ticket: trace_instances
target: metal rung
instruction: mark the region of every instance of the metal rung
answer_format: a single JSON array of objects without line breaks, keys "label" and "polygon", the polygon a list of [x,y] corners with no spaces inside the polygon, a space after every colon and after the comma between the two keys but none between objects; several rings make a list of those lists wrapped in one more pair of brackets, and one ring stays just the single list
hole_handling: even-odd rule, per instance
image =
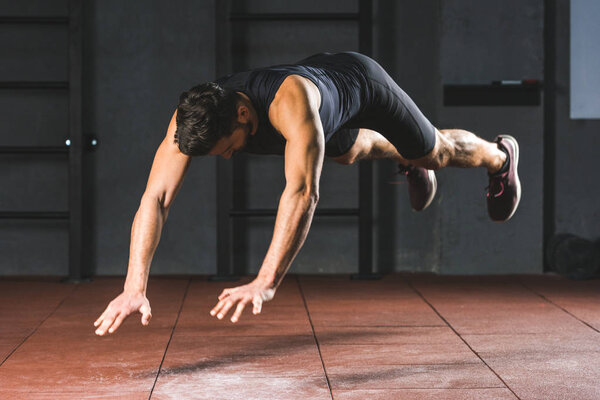
[{"label": "metal rung", "polygon": [[68,17],[54,16],[0,16],[0,23],[17,24],[68,24],[69,21]]},{"label": "metal rung", "polygon": [[[249,209],[247,210],[231,210],[229,213],[230,217],[251,217],[272,216],[276,216],[277,212],[277,209]],[[314,215],[317,216],[359,216],[359,208],[332,208],[330,209],[316,209]]]},{"label": "metal rung", "polygon": [[56,211],[58,212],[50,211],[0,211],[0,219],[42,219],[65,220],[69,219],[69,211]]},{"label": "metal rung", "polygon": [[63,146],[0,146],[0,154],[68,154],[69,150],[69,147]]},{"label": "metal rung", "polygon": [[326,20],[359,20],[359,13],[231,13],[228,18],[233,21],[289,21],[293,20],[297,21],[304,20],[316,21],[317,20],[321,21]]},{"label": "metal rung", "polygon": [[0,89],[68,89],[70,84],[66,81],[0,81]]}]

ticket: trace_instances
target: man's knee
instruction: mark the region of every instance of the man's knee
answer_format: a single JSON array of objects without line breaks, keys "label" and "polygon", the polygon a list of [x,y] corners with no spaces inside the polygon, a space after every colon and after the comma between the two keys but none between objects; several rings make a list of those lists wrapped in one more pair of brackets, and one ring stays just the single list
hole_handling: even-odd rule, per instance
[{"label": "man's knee", "polygon": [[366,139],[366,135],[365,130],[361,129],[358,134],[352,145],[348,151],[339,156],[331,158],[335,161],[341,164],[348,165],[352,164],[360,159],[363,154],[368,154],[369,143]]},{"label": "man's knee", "polygon": [[436,129],[436,140],[433,150],[426,155],[420,158],[410,161],[410,164],[432,170],[437,170],[447,166],[452,155],[453,149],[452,143],[442,134]]},{"label": "man's knee", "polygon": [[349,151],[339,156],[331,158],[336,162],[345,165],[349,165],[354,163],[356,160],[356,154],[350,149]]}]

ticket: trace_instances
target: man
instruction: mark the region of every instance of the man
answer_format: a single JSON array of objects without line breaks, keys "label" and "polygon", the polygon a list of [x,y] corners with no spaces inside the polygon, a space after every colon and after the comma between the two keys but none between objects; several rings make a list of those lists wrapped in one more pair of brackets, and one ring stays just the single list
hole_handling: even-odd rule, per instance
[{"label": "man", "polygon": [[254,314],[260,313],[263,302],[270,300],[303,243],[308,232],[319,195],[319,179],[325,154],[340,163],[349,164],[362,159],[390,158],[396,161],[407,178],[411,207],[417,211],[425,209],[431,202],[436,192],[435,170],[448,166],[468,168],[481,166],[488,170],[490,183],[487,195],[488,212],[493,221],[506,221],[514,214],[520,199],[520,185],[517,173],[519,150],[515,139],[507,135],[497,136],[495,143],[490,143],[462,129],[437,130],[423,115],[412,101],[374,60],[358,53],[346,52],[335,54],[318,54],[292,65],[275,66],[235,74],[193,88],[181,95],[178,107],[172,118],[165,138],[157,150],[146,189],[133,223],[128,271],[123,293],[114,299],[94,324],[98,335],[114,332],[128,315],[136,311],[142,313],[142,324],[147,325],[151,317],[150,305],[146,297],[146,287],[150,264],[171,205],[180,187],[192,156],[211,154],[230,159],[238,151],[284,155],[286,185],[280,199],[272,241],[256,279],[246,285],[223,290],[210,314],[221,320],[234,308],[230,321],[237,322],[245,307],[251,302]]}]

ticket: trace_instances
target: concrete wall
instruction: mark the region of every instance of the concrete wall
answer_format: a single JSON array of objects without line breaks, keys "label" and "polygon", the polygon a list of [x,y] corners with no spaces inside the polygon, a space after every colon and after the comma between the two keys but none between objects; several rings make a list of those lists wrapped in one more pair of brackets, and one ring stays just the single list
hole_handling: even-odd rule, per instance
[{"label": "concrete wall", "polygon": [[[439,1],[414,2],[378,1],[377,5],[375,29],[375,57],[397,82],[410,96],[435,126],[438,121],[438,106],[441,101],[441,80],[439,67],[441,32],[441,6]],[[411,210],[404,178],[397,175],[395,163],[388,161],[378,161],[377,165],[376,208],[377,266],[380,271],[439,271],[441,265],[440,214],[441,206],[439,195],[426,211],[418,213]]]},{"label": "concrete wall", "polygon": [[600,145],[600,120],[595,119],[571,120],[569,116],[570,107],[569,100],[570,85],[569,78],[570,39],[569,0],[557,0],[556,15],[557,19],[556,36],[556,68],[557,80],[555,125],[556,123],[555,206],[555,223],[556,231],[571,233],[590,239],[598,239],[600,235],[600,189],[598,185],[597,166],[597,156]]},{"label": "concrete wall", "polygon": [[[522,198],[519,208],[511,220],[501,224],[493,223],[488,219],[484,195],[487,178],[484,170],[463,170],[447,169],[439,173],[440,187],[439,200],[443,203],[441,215],[441,273],[533,273],[542,271],[543,147],[543,106],[511,107],[444,107],[440,105],[438,125],[445,128],[458,127],[469,130],[490,141],[503,132],[515,136],[520,144],[519,174],[522,182]],[[442,2],[442,30],[440,70],[443,83],[490,83],[494,80],[510,79],[543,78],[543,2],[538,0],[514,0],[499,2],[465,1]]]},{"label": "concrete wall", "polygon": [[[63,81],[67,79],[67,28],[60,25],[45,25],[37,27],[26,24],[0,24],[0,81],[53,80]],[[62,145],[67,136],[68,108],[68,93],[64,90],[22,90],[16,91],[0,89],[0,144],[5,146]],[[65,210],[67,206],[67,159],[61,155],[0,155],[0,211],[22,211],[31,210],[46,211]],[[65,275],[67,271],[67,224],[63,221],[32,221],[0,220],[0,274],[14,275],[45,274]],[[2,0],[0,4],[0,15],[6,16],[27,15],[65,15],[67,11],[67,1],[47,2],[43,1],[17,2]]]},{"label": "concrete wall", "polygon": [[[421,214],[410,211],[405,185],[395,173],[395,164],[384,161],[376,163],[376,206],[375,231],[376,267],[382,271],[432,271],[447,273],[541,272],[542,130],[542,107],[443,107],[442,84],[528,77],[543,78],[543,1],[535,0],[502,2],[465,0],[416,2],[375,1],[374,55],[439,128],[462,126],[490,139],[500,132],[512,132],[521,142],[524,195],[522,204],[513,221],[503,225],[490,223],[486,215],[484,191],[487,181],[484,171],[447,170],[439,172],[439,194],[430,208]],[[154,152],[163,137],[180,92],[199,82],[214,79],[214,1],[130,2],[99,0],[86,2],[84,131],[96,135],[101,145],[87,159],[91,220],[87,227],[90,237],[88,252],[90,265],[97,274],[122,274],[126,271],[130,228],[147,177]],[[169,217],[152,268],[152,273],[215,273],[215,158],[195,159]],[[292,61],[315,52],[357,48],[356,29],[351,22],[327,23],[301,22],[297,23],[241,24],[234,29],[236,69],[271,63]],[[66,230],[59,224],[0,221],[0,274],[66,274]],[[306,243],[291,271],[295,272],[354,272],[357,268],[357,228],[353,218],[321,218],[315,221]],[[28,172],[36,163],[17,168],[20,162],[1,159],[0,177],[12,196],[0,195],[0,208],[33,206],[25,201],[44,200],[41,204],[51,208],[65,206],[66,176],[49,162],[39,167],[42,172]],[[282,159],[249,157],[238,164],[245,187],[240,201],[250,207],[274,207],[283,188]],[[322,179],[321,207],[356,206],[358,168],[326,162]],[[20,110],[21,134],[39,131],[35,140],[63,140],[65,100],[51,98],[41,102],[33,119]],[[251,2],[234,1],[236,11],[353,11],[358,2],[334,1],[286,2],[264,0]],[[247,256],[241,255],[248,272],[257,271],[272,233],[272,219],[256,219],[242,227]],[[581,158],[595,142],[590,128],[585,144],[573,146],[574,156]],[[17,103],[0,92],[3,113]],[[22,14],[15,2],[2,2],[4,8]],[[0,40],[3,49],[11,42],[7,33]],[[557,198],[557,207],[565,207],[569,199]],[[14,136],[2,136],[3,143],[13,144]],[[66,6],[57,1],[58,13]]]}]

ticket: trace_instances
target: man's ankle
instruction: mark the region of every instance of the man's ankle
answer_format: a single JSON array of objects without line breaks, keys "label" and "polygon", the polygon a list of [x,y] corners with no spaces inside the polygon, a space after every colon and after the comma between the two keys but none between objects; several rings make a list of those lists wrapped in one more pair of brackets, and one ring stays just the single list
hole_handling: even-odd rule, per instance
[{"label": "man's ankle", "polygon": [[493,168],[488,168],[488,172],[491,176],[492,175],[503,173],[507,171],[509,166],[509,158],[508,154],[503,148],[499,147],[497,148],[501,151],[498,157],[498,161],[494,166]]}]

